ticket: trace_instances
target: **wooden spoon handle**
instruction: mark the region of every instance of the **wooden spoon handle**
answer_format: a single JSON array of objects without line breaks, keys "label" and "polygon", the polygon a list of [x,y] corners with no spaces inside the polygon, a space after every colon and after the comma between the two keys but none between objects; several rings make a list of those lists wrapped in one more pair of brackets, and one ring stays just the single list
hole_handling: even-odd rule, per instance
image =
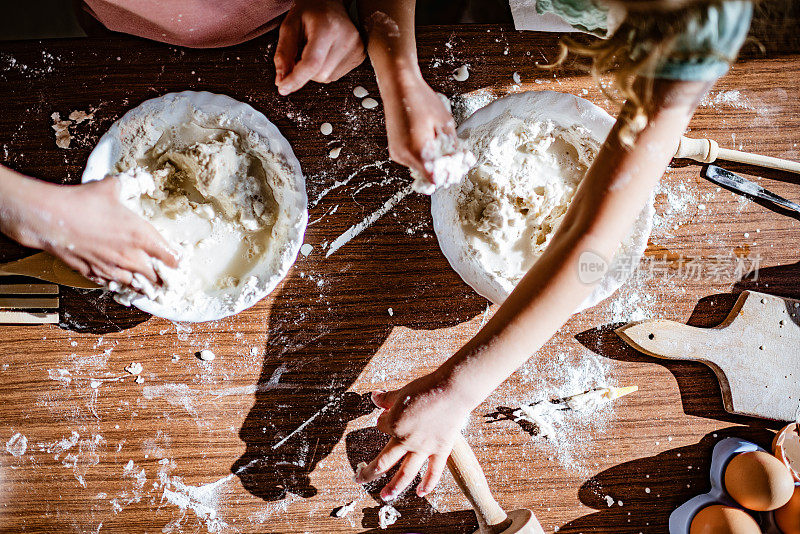
[{"label": "wooden spoon handle", "polygon": [[18,275],[31,277],[54,283],[78,288],[93,289],[99,288],[99,286],[88,280],[70,268],[59,259],[45,252],[41,252],[21,259],[0,265],[0,275]]},{"label": "wooden spoon handle", "polygon": [[674,157],[691,159],[703,163],[711,163],[718,159],[720,159],[791,172],[800,173],[800,162],[723,148],[715,141],[710,139],[698,139],[690,138],[683,136],[680,141],[678,148]]},{"label": "wooden spoon handle", "polygon": [[484,473],[474,453],[463,437],[459,435],[448,458],[447,465],[456,482],[473,507],[477,517],[481,534],[498,534],[511,526],[512,521],[493,497]]}]

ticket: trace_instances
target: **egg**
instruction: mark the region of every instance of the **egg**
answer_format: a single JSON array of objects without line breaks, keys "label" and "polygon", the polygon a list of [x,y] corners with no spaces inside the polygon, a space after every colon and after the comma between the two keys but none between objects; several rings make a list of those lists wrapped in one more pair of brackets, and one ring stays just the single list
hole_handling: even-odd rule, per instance
[{"label": "egg", "polygon": [[796,481],[800,481],[800,433],[798,427],[798,423],[791,423],[782,429],[775,437],[773,441],[772,448],[774,455],[788,467],[793,476]]},{"label": "egg", "polygon": [[699,511],[692,520],[689,534],[761,534],[760,528],[756,521],[746,512],[740,509],[722,505],[711,505]]},{"label": "egg", "polygon": [[783,534],[800,534],[800,486],[796,486],[793,495],[788,503],[774,512],[774,516],[775,522]]},{"label": "egg", "polygon": [[788,468],[774,456],[764,451],[752,451],[739,454],[732,458],[725,469],[724,478],[725,489],[736,502],[745,508],[756,511],[767,511],[774,510],[786,504],[792,496],[794,489],[794,480]]}]

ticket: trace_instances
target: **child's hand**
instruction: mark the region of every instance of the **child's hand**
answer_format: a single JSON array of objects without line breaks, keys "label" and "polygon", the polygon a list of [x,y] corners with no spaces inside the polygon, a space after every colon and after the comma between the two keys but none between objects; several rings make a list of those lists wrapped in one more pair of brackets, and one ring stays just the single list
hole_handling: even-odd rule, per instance
[{"label": "child's hand", "polygon": [[418,496],[423,497],[432,491],[438,483],[444,469],[454,441],[464,424],[470,409],[470,404],[458,400],[457,396],[434,375],[428,375],[410,383],[401,389],[389,392],[375,391],[372,395],[373,402],[384,411],[379,418],[376,427],[393,437],[378,456],[361,471],[358,482],[365,483],[377,479],[403,458],[401,466],[393,478],[381,491],[381,498],[388,501],[393,499],[412,482],[428,459],[428,467],[416,491]]},{"label": "child's hand", "polygon": [[139,273],[155,284],[160,283],[149,258],[157,258],[172,267],[177,267],[177,257],[160,234],[147,222],[123,206],[118,200],[116,180],[106,179],[78,186],[57,186],[40,182],[35,183],[35,198],[22,199],[13,206],[11,220],[4,222],[3,229],[8,235],[26,246],[46,250],[86,277],[106,282],[115,281],[126,286],[131,284],[133,273]]},{"label": "child's hand", "polygon": [[[301,88],[310,80],[322,83],[328,83],[339,79],[362,62],[365,57],[364,46],[358,31],[351,21],[341,0],[296,0],[281,24],[274,60],[276,69],[276,84],[280,94],[287,95]],[[298,62],[296,57],[302,47],[302,53]]]},{"label": "child's hand", "polygon": [[413,74],[401,79],[389,90],[383,92],[390,157],[395,161],[413,169],[430,179],[430,173],[424,168],[422,155],[425,145],[433,140],[439,132],[455,136],[455,121],[439,95],[431,89],[421,76]]}]

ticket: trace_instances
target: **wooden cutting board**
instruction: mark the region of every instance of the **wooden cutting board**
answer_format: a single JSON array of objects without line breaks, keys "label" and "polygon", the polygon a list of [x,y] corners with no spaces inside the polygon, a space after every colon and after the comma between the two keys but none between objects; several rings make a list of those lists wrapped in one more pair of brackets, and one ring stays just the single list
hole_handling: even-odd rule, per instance
[{"label": "wooden cutting board", "polygon": [[698,328],[667,320],[653,320],[625,325],[617,330],[618,335],[632,347],[653,357],[676,360],[700,361],[712,368],[719,380],[725,409],[731,413],[794,422],[800,400],[800,301],[781,298],[757,292],[744,291],[723,323],[713,328]]}]

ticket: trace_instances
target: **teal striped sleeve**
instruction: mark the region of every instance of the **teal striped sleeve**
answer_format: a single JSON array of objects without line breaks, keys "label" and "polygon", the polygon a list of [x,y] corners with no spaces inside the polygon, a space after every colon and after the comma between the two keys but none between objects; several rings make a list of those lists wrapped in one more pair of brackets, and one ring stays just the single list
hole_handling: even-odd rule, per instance
[{"label": "teal striped sleeve", "polygon": [[677,41],[674,50],[673,57],[665,59],[656,69],[653,75],[656,78],[691,81],[711,81],[723,76],[738,53],[747,35],[752,17],[753,5],[749,0],[730,0],[708,6],[702,16],[692,21]]}]

